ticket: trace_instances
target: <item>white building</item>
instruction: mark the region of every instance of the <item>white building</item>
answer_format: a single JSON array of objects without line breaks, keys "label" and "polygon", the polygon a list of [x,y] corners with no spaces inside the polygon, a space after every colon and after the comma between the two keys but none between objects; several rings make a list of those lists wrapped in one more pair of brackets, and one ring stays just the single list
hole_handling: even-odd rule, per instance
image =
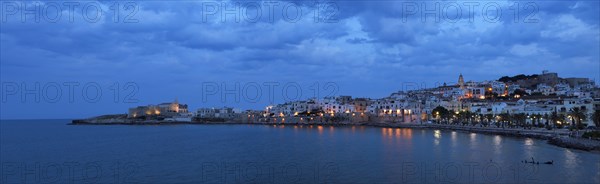
[{"label": "white building", "polygon": [[220,108],[199,108],[196,112],[195,116],[197,117],[204,118],[234,118],[240,115],[241,114],[241,110],[236,108],[227,107],[224,107]]}]

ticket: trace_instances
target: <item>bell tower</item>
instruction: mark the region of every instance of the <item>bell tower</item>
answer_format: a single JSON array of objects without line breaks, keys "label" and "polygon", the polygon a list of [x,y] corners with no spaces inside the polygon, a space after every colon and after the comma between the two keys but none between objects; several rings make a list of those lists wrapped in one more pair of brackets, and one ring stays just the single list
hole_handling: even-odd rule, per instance
[{"label": "bell tower", "polygon": [[462,73],[459,75],[458,83],[460,87],[460,89],[464,89],[465,88],[464,85],[464,79]]}]

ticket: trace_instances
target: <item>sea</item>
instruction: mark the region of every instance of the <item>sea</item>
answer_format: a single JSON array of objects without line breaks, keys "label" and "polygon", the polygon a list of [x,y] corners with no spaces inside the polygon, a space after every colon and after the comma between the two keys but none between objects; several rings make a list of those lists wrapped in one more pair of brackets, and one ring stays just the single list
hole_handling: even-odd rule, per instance
[{"label": "sea", "polygon": [[70,119],[58,120],[0,120],[0,141],[1,183],[317,183],[521,183],[600,183],[600,154],[554,146],[543,140],[445,130],[368,127],[364,126],[268,125],[69,125]]}]

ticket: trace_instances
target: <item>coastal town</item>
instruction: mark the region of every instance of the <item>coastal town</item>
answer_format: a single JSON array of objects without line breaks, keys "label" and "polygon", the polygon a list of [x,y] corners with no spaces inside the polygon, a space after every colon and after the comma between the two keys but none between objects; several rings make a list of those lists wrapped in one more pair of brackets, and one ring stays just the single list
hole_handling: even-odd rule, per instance
[{"label": "coastal town", "polygon": [[444,126],[448,129],[465,129],[459,127],[469,127],[469,132],[476,128],[497,133],[501,131],[506,134],[527,130],[534,131],[538,130],[546,134],[551,130],[554,135],[547,136],[565,135],[598,139],[598,131],[594,131],[600,122],[600,88],[590,78],[562,78],[556,73],[544,71],[540,74],[508,76],[488,81],[466,81],[463,75],[459,74],[455,84],[445,84],[432,88],[395,92],[386,97],[378,99],[346,96],[327,97],[319,99],[315,98],[266,106],[264,110],[243,110],[231,107],[188,109],[188,105],[177,101],[130,108],[126,115],[110,115],[81,120],[73,120],[74,124],[197,124],[209,123],[297,125],[369,125],[395,127]]},{"label": "coastal town", "polygon": [[560,128],[567,127],[583,129],[597,126],[597,115],[600,108],[600,89],[593,80],[586,78],[560,78],[557,73],[544,71],[540,74],[509,76],[490,81],[465,81],[463,74],[459,75],[456,83],[451,85],[446,84],[433,88],[395,92],[388,96],[380,99],[364,98],[354,98],[350,96],[337,96],[318,99],[314,98],[300,101],[294,101],[268,106],[263,110],[242,110],[232,107],[210,108],[200,108],[194,111],[189,111],[188,105],[180,103],[176,100],[172,102],[130,108],[127,115],[128,119],[143,121],[150,120],[189,122],[195,121],[202,122],[234,121],[242,123],[275,123],[286,124],[309,123],[357,123],[378,122],[408,124],[436,123],[443,124],[469,124],[487,126],[526,126],[546,128]]},{"label": "coastal town", "polygon": [[302,184],[392,184],[396,183],[495,184],[600,184],[600,0],[504,0],[468,1],[444,0],[187,0],[105,1],[1,0],[0,5],[0,184],[19,183],[180,184],[227,183]]}]

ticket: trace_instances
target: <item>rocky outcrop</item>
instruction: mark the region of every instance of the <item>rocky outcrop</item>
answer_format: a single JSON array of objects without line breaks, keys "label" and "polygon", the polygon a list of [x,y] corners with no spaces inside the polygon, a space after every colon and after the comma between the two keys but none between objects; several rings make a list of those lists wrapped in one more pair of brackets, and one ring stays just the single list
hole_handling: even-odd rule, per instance
[{"label": "rocky outcrop", "polygon": [[577,149],[589,151],[600,151],[600,141],[581,138],[577,138],[567,137],[562,136],[560,137],[554,137],[548,140],[548,143],[554,145],[561,147]]},{"label": "rocky outcrop", "polygon": [[104,115],[90,118],[84,119],[73,120],[71,124],[113,124],[126,123],[127,121],[127,114],[115,114],[111,115]]}]

